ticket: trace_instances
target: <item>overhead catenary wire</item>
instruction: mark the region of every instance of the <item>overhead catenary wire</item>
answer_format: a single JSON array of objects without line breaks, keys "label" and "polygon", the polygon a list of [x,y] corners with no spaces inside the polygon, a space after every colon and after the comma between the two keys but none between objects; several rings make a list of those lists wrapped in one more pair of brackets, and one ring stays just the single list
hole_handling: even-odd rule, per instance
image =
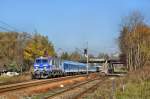
[{"label": "overhead catenary wire", "polygon": [[0,19],[0,23],[14,30],[14,31],[19,30],[14,27],[5,22],[1,20]]},{"label": "overhead catenary wire", "polygon": [[1,29],[8,32],[12,32],[12,31],[4,27],[0,26],[0,30]]},{"label": "overhead catenary wire", "polygon": [[1,20],[0,21],[0,25],[1,23],[0,28],[1,29],[8,32],[15,32],[20,31],[18,29],[7,23]]}]

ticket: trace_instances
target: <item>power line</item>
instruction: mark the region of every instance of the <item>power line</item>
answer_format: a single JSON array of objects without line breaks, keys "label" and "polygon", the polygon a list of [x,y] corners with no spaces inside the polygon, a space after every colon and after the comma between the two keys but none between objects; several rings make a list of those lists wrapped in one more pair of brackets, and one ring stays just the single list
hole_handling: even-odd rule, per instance
[{"label": "power line", "polygon": [[4,30],[8,32],[12,32],[12,31],[8,29],[1,26],[0,25],[0,29]]},{"label": "power line", "polygon": [[[14,30],[12,31],[16,31],[19,30],[14,27],[1,20],[0,19],[0,23],[12,29]],[[4,30],[5,29],[6,30],[10,30],[1,26],[3,29]]]}]

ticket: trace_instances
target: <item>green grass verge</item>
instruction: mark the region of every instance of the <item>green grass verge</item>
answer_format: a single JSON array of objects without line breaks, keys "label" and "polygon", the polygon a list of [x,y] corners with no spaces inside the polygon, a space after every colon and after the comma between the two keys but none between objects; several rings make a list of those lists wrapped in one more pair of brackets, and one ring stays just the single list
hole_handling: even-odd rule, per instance
[{"label": "green grass verge", "polygon": [[145,80],[147,81],[143,81],[139,83],[133,82],[135,83],[128,82],[125,86],[124,91],[122,90],[118,90],[120,89],[116,90],[116,96],[115,94],[116,98],[117,99],[150,99],[150,80]]}]

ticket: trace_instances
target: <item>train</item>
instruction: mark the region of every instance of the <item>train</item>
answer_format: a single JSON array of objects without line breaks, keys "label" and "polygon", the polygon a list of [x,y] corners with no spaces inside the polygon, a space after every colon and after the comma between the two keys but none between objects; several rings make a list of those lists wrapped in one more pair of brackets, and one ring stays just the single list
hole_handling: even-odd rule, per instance
[{"label": "train", "polygon": [[[32,78],[46,78],[57,77],[69,75],[85,74],[86,74],[87,70],[87,64],[73,61],[67,60],[63,60],[59,58],[47,57],[39,57],[35,59],[34,66],[33,66],[34,68],[33,69]],[[92,66],[89,65],[88,68],[88,72],[90,73],[94,72],[98,72],[98,69],[96,67]]]}]

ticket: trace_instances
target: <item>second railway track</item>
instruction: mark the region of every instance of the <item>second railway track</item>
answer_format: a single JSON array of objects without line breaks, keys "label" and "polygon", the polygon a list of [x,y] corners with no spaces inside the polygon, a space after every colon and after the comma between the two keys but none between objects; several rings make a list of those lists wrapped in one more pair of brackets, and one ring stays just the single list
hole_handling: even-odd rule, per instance
[{"label": "second railway track", "polygon": [[79,97],[87,92],[89,91],[87,90],[96,89],[96,85],[97,86],[101,83],[106,79],[108,78],[106,77],[101,77],[99,78],[94,79],[86,81],[85,81],[81,83],[76,84],[72,86],[67,87],[61,90],[55,92],[54,90],[51,95],[43,97],[45,99],[75,99],[79,98]]},{"label": "second railway track", "polygon": [[21,89],[29,87],[36,86],[49,83],[53,82],[62,81],[68,79],[80,77],[83,77],[87,75],[77,75],[75,76],[71,76],[56,78],[51,79],[41,80],[33,81],[20,83],[7,85],[0,86],[0,93],[2,93],[12,91]]}]

